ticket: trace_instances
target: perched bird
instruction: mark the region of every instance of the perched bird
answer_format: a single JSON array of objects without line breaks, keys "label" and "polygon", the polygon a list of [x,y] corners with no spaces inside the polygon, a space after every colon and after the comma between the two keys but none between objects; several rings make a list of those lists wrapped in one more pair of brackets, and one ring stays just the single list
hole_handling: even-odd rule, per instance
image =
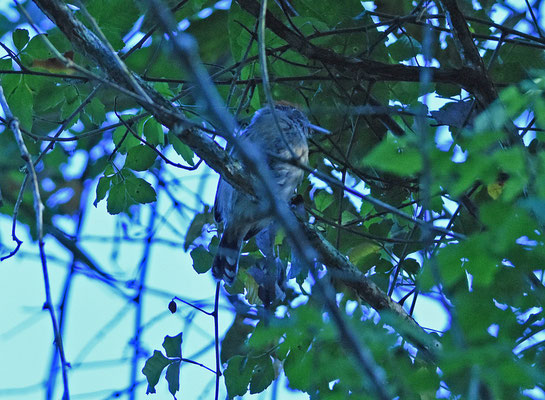
[{"label": "perched bird", "polygon": [[[307,138],[314,132],[329,133],[329,131],[311,124],[306,116],[298,109],[290,105],[279,103],[274,106],[274,115],[270,107],[265,107],[257,111],[253,117],[250,124],[240,133],[239,139],[242,146],[256,146],[264,156],[275,180],[278,188],[278,197],[284,201],[288,201],[292,196],[296,187],[301,183],[304,175],[303,171],[298,167],[282,161],[288,159],[295,159],[305,165],[308,161],[308,147]],[[237,273],[239,256],[243,242],[257,234],[271,222],[270,210],[260,202],[259,197],[255,198],[235,189],[228,183],[220,178],[215,198],[214,213],[216,222],[224,224],[224,229],[212,267],[213,276],[219,280],[223,279],[230,286],[234,281]],[[232,156],[237,157],[236,149],[232,149]]]}]

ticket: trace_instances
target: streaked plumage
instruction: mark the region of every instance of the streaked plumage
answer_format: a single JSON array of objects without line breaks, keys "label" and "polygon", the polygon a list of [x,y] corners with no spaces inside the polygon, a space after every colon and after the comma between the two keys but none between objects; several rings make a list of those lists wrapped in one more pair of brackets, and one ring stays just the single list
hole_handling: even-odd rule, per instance
[{"label": "streaked plumage", "polygon": [[[216,279],[223,279],[228,285],[232,284],[236,276],[239,257],[243,241],[248,240],[268,225],[271,221],[270,212],[260,201],[234,189],[230,184],[220,178],[217,190],[214,209],[216,222],[224,224],[224,230],[212,268],[213,274]],[[299,162],[307,164],[308,160],[308,149],[307,138],[313,129],[321,129],[312,125],[304,114],[296,108],[288,105],[278,104],[274,108],[281,134],[278,131],[270,108],[266,107],[257,111],[248,127],[239,134],[242,146],[257,146],[264,155],[273,154],[284,159],[290,159],[295,156]],[[296,188],[302,181],[304,174],[301,169],[271,157],[267,157],[267,163],[275,179],[279,189],[278,195],[281,200],[288,201],[292,196]],[[231,154],[237,156],[236,149]]]}]

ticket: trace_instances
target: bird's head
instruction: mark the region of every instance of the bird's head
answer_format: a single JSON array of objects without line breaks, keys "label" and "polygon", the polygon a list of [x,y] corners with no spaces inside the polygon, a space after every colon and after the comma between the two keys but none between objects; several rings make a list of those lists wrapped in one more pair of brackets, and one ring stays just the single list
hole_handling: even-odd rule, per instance
[{"label": "bird's head", "polygon": [[[331,134],[330,131],[317,125],[311,123],[308,118],[299,107],[291,103],[284,101],[280,101],[274,104],[274,112],[277,118],[290,120],[291,123],[298,125],[305,134],[306,138],[314,134]],[[269,106],[265,106],[256,112],[254,119],[272,114],[272,110]]]}]

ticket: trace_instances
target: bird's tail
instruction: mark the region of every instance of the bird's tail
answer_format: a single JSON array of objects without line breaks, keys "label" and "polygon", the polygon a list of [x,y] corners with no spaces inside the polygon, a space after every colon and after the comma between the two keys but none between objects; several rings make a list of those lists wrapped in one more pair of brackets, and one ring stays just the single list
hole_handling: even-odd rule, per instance
[{"label": "bird's tail", "polygon": [[237,273],[238,266],[238,262],[242,244],[242,240],[235,234],[226,230],[223,234],[218,247],[218,250],[213,261],[212,268],[213,277],[219,280],[223,279],[227,285],[231,285],[234,281]]}]

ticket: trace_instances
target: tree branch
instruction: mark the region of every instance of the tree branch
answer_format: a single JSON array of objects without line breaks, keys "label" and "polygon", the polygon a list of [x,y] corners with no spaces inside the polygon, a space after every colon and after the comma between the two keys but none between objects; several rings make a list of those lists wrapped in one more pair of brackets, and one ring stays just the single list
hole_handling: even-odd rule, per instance
[{"label": "tree branch", "polygon": [[[376,284],[370,280],[355,266],[317,231],[315,227],[308,223],[304,222],[303,227],[306,235],[315,249],[318,253],[320,262],[327,266],[332,276],[354,290],[357,296],[368,304],[377,311],[389,311],[393,313],[402,320],[408,322],[409,326],[414,328],[415,332],[426,333],[405,310],[401,305],[396,302],[383,291]],[[439,342],[430,338],[430,343],[425,343],[409,334],[408,339],[416,343],[433,354],[433,352],[441,347]]]},{"label": "tree branch", "polygon": [[[141,99],[140,104],[148,111],[162,124],[170,129],[174,129],[177,135],[183,141],[201,158],[205,160],[210,167],[220,173],[232,185],[238,189],[247,192],[253,189],[248,187],[244,169],[240,163],[230,157],[222,148],[203,132],[197,129],[184,129],[187,125],[192,126],[178,109],[140,78],[135,76],[136,81],[140,84],[152,102]],[[119,63],[113,62],[114,57],[110,48],[102,43],[91,31],[77,19],[66,5],[57,0],[34,0],[40,8],[60,29],[74,46],[77,49],[95,61],[100,68],[112,82],[125,88],[132,89],[132,85],[124,70],[119,67]]]},{"label": "tree branch", "polygon": [[[456,0],[441,0],[446,12],[446,16],[452,30],[454,42],[463,62],[476,76],[476,84],[473,93],[485,109],[487,107],[499,97],[496,89],[477,47],[474,42],[465,18],[458,6]],[[522,144],[522,140],[513,122],[508,121],[505,126],[508,137],[509,144]]]},{"label": "tree branch", "polygon": [[[406,66],[401,64],[387,64],[372,60],[343,56],[329,49],[314,45],[305,38],[288,28],[268,10],[266,18],[267,27],[278,36],[287,42],[295,50],[309,59],[319,61],[327,65],[334,66],[351,74],[367,79],[372,78],[378,81],[402,81],[419,82],[422,71],[427,69],[431,71],[432,81],[460,85],[470,92],[474,91],[479,85],[480,74],[470,68],[453,69],[443,68]],[[256,0],[236,0],[241,7],[257,19],[259,15],[260,5]]]},{"label": "tree branch", "polygon": [[[36,228],[38,239],[40,257],[44,282],[45,294],[46,299],[43,308],[49,311],[53,329],[54,338],[60,357],[64,389],[63,400],[69,400],[68,369],[69,365],[66,360],[63,343],[55,310],[52,299],[47,261],[44,247],[43,204],[41,198],[38,179],[31,156],[26,146],[21,132],[19,128],[19,121],[15,118],[10,109],[6,99],[1,84],[0,86],[0,105],[3,110],[8,127],[12,130],[22,158],[26,164],[26,172],[30,178],[36,222]],[[21,190],[24,190],[24,183],[23,186]]]},{"label": "tree branch", "polygon": [[[240,162],[232,158],[204,132],[198,129],[184,129],[186,122],[184,116],[171,104],[137,76],[136,78],[148,95],[158,106],[154,106],[142,99],[142,106],[153,114],[155,118],[168,128],[174,129],[178,137],[182,140],[213,169],[220,173],[223,178],[239,190],[253,194],[255,189],[248,182],[248,169],[243,168]],[[128,81],[123,72],[117,69],[117,64],[110,62],[111,55],[108,47],[101,44],[73,14],[68,8],[57,0],[34,0],[63,32],[76,48],[95,60],[101,69],[108,74],[108,78],[118,84],[130,88]],[[412,320],[403,309],[389,298],[368,280],[362,278],[363,274],[357,273],[355,267],[350,268],[345,265],[346,259],[330,246],[323,245],[320,249],[321,256],[331,268],[337,268],[347,272],[347,276],[354,276],[352,286],[372,306],[384,310],[388,309],[406,320]],[[307,229],[300,226],[286,207],[281,207],[280,202],[273,202],[274,212],[281,215],[283,220],[290,226],[286,231],[294,237],[303,238],[301,229]],[[244,160],[250,171],[258,175],[255,180],[264,180],[264,170],[256,166],[254,156],[252,161]],[[233,124],[219,115],[215,117],[225,135],[232,134]],[[305,239],[298,244],[300,252],[307,252],[307,259],[312,260],[316,254]],[[177,51],[188,51],[188,43],[178,43],[177,36],[173,41]],[[415,73],[415,81],[419,79],[420,68],[415,68],[411,73]],[[345,59],[333,53],[332,57],[336,58],[345,65]],[[274,190],[269,189],[267,196],[274,198]],[[210,112],[218,112],[216,107],[208,105]],[[307,42],[302,41],[302,49]],[[322,238],[320,243],[327,243]],[[89,38],[88,41],[81,38]]]},{"label": "tree branch", "polygon": [[490,77],[487,69],[474,42],[465,18],[458,6],[455,0],[441,0],[445,9],[448,22],[451,27],[453,35],[454,43],[465,66],[471,69],[480,75],[480,79],[478,79],[474,94],[485,107],[497,99],[498,94]]}]

